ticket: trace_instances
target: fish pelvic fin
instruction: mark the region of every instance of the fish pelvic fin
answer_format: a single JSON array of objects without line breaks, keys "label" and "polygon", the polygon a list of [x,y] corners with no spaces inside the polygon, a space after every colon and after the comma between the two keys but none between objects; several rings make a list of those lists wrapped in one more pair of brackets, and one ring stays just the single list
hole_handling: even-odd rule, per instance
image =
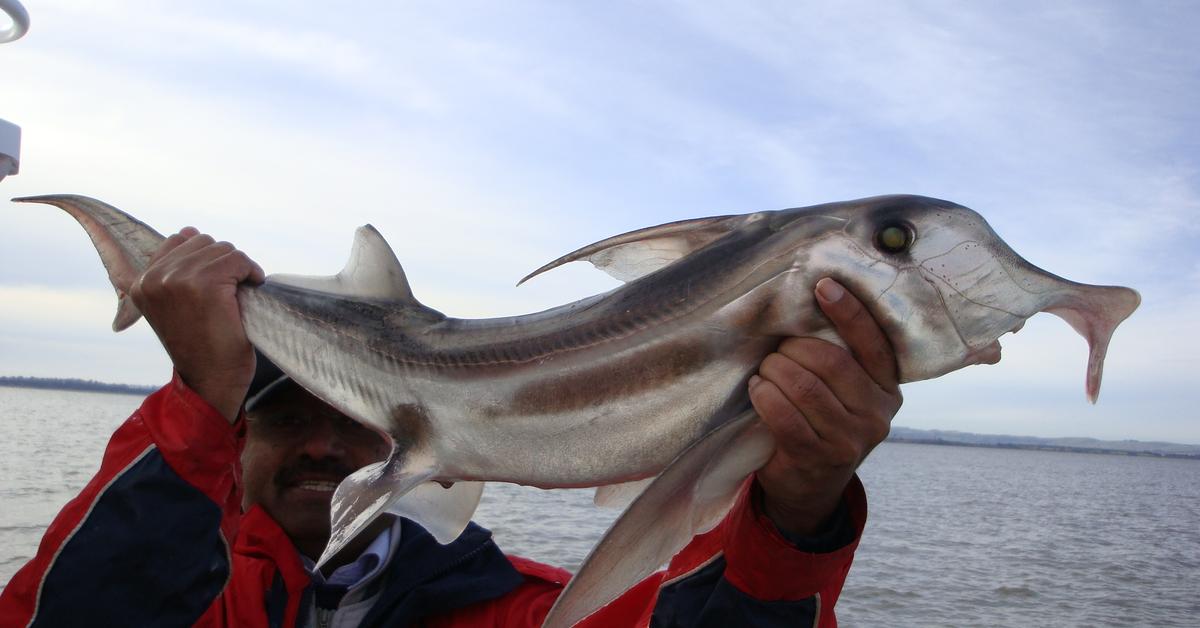
[{"label": "fish pelvic fin", "polygon": [[118,303],[117,313],[113,323],[113,331],[120,331],[132,325],[141,317],[141,313],[129,297],[129,290],[149,265],[150,258],[166,238],[152,228],[126,213],[101,201],[81,195],[58,194],[16,198],[14,202],[47,204],[55,206],[67,212],[82,226],[92,241],[108,273],[109,279],[117,295]]},{"label": "fish pelvic fin", "polygon": [[1044,310],[1063,319],[1088,341],[1089,355],[1086,374],[1085,389],[1088,400],[1093,404],[1097,401],[1102,379],[1104,362],[1110,340],[1117,326],[1132,314],[1140,304],[1141,298],[1138,292],[1130,288],[1115,286],[1097,286],[1082,284],[1073,284],[1057,295],[1054,302]]},{"label": "fish pelvic fin", "polygon": [[327,293],[350,297],[415,303],[405,272],[393,251],[381,234],[372,225],[364,225],[356,230],[349,258],[343,269],[334,276],[309,276],[277,274],[271,276],[270,280],[277,283]]},{"label": "fish pelvic fin", "polygon": [[475,512],[484,488],[484,482],[459,481],[447,486],[437,482],[426,482],[419,485],[391,505],[388,509],[389,513],[405,517],[418,523],[433,535],[438,542],[444,545],[454,541],[466,527]]},{"label": "fish pelvic fin", "polygon": [[658,270],[704,247],[750,221],[755,220],[760,214],[749,214],[712,217],[679,221],[633,231],[608,238],[581,248],[544,265],[520,280],[518,286],[535,276],[572,261],[587,260],[600,270],[621,281],[628,282]]},{"label": "fish pelvic fin", "polygon": [[457,482],[445,486],[433,480],[437,471],[425,451],[394,452],[386,461],[367,466],[345,478],[335,491],[331,505],[331,537],[318,562],[318,567],[334,556],[377,518],[386,513],[408,518],[424,527],[440,544],[447,544],[455,540],[467,526],[476,509],[484,487],[482,482]]},{"label": "fish pelvic fin", "polygon": [[422,464],[416,461],[429,458],[423,456],[413,457],[394,451],[386,461],[374,463],[360,469],[344,479],[335,490],[331,503],[331,531],[330,538],[317,563],[317,569],[338,553],[363,530],[410,490],[433,477],[435,472],[431,464]]},{"label": "fish pelvic fin", "polygon": [[774,438],[753,411],[748,411],[710,432],[679,455],[631,504],[594,548],[547,615],[542,628],[565,628],[574,625],[595,612],[665,564],[695,536],[714,528],[730,510],[745,479],[769,459],[775,448]]}]

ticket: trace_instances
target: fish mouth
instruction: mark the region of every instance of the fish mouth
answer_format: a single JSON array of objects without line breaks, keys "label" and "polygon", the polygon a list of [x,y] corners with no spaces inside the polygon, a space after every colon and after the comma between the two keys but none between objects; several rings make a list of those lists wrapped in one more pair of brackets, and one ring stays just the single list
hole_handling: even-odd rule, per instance
[{"label": "fish mouth", "polygon": [[1013,328],[1002,334],[996,339],[982,347],[970,350],[965,359],[966,365],[988,364],[986,365],[996,364],[1000,362],[1002,358],[1002,346],[999,339],[1008,334],[1017,334],[1024,326],[1027,319],[1019,319]]},{"label": "fish mouth", "polygon": [[1000,363],[1002,347],[998,339],[991,342],[991,343],[979,348],[970,350],[964,361],[965,365],[990,364]]}]

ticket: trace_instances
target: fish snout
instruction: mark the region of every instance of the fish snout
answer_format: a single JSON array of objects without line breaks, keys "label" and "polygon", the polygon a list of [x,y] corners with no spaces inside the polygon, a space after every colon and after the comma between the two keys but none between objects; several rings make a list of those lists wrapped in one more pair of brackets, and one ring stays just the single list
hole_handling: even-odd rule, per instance
[{"label": "fish snout", "polygon": [[1086,383],[1087,398],[1094,403],[1099,392],[1105,355],[1113,332],[1139,305],[1140,297],[1136,291],[1125,287],[1092,285],[1073,282],[1043,270],[1023,259],[997,238],[964,241],[920,262],[922,277],[937,289],[948,325],[932,332],[944,336],[951,328],[965,353],[957,365],[943,365],[948,370],[971,364],[996,363],[1000,358],[999,336],[1020,330],[1028,318],[1039,312],[1047,312],[1062,318],[1087,340],[1089,349]]},{"label": "fish snout", "polygon": [[1101,286],[1082,284],[1060,280],[1067,283],[1042,310],[1060,317],[1088,341],[1089,355],[1086,374],[1086,392],[1089,402],[1096,403],[1100,389],[1104,361],[1111,338],[1117,326],[1134,312],[1141,303],[1140,293],[1132,289],[1118,286]]},{"label": "fish snout", "polygon": [[998,258],[1001,267],[1016,289],[1012,297],[1013,309],[1028,309],[1020,322],[1039,312],[1047,312],[1064,320],[1088,342],[1089,352],[1085,381],[1085,389],[1088,400],[1095,404],[1100,390],[1104,361],[1111,338],[1117,327],[1137,309],[1141,300],[1139,293],[1131,288],[1118,286],[1085,284],[1069,280],[1044,270],[1028,262],[1005,246]]}]

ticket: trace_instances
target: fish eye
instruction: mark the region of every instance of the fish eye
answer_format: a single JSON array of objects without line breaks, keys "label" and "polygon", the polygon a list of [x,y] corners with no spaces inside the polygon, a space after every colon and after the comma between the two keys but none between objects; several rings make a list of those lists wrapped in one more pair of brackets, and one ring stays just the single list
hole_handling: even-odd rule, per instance
[{"label": "fish eye", "polygon": [[914,233],[907,225],[892,223],[884,225],[876,234],[875,243],[877,248],[885,253],[894,254],[901,253],[908,250],[914,241]]}]

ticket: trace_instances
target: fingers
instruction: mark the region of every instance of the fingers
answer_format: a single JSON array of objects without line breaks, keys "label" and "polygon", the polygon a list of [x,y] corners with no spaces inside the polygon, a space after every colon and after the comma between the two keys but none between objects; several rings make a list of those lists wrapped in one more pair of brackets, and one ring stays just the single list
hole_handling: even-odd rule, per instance
[{"label": "fingers", "polygon": [[[828,438],[833,430],[829,429],[828,423],[846,415],[846,408],[819,373],[815,373],[796,360],[778,352],[770,355],[760,364],[759,373],[766,381],[771,383],[783,396],[785,401],[792,406],[792,412],[806,420],[819,438]],[[781,423],[785,423],[793,417],[782,417]]]},{"label": "fingers", "polygon": [[148,268],[139,283],[159,284],[181,282],[202,274],[211,274],[236,283],[247,281],[257,284],[265,280],[265,274],[261,267],[241,251],[228,242],[214,240],[211,236],[201,233],[193,227],[186,227],[178,233],[167,238],[151,258]]},{"label": "fingers", "polygon": [[147,266],[152,266],[159,260],[169,254],[178,247],[200,233],[196,228],[189,226],[184,228],[179,232],[168,237],[160,246],[151,257]]},{"label": "fingers", "polygon": [[210,274],[222,280],[238,283],[245,280],[261,282],[262,269],[245,254],[228,242],[216,242],[208,235],[198,235],[180,246],[175,250],[178,260],[175,269],[183,270],[190,275]]},{"label": "fingers", "polygon": [[780,528],[805,533],[816,531],[833,511],[857,466],[888,433],[891,420],[903,402],[898,388],[896,360],[886,336],[860,301],[831,279],[822,279],[817,285],[817,301],[849,349],[815,338],[789,338],[760,364],[759,375],[751,378],[749,394],[756,411],[776,438],[776,453],[756,475],[764,491],[763,509]]},{"label": "fingers", "polygon": [[237,293],[238,286],[242,281],[261,282],[264,275],[260,266],[228,242],[220,242],[189,227],[166,239],[155,253],[152,262],[130,291],[130,295],[159,337],[181,379],[227,418],[234,420],[254,372],[255,358],[241,322]]},{"label": "fingers", "polygon": [[[856,465],[866,449],[864,445],[870,431],[866,425],[882,405],[877,397],[883,396],[876,385],[856,367],[860,380],[868,382],[869,389],[861,390],[850,388],[847,396],[839,396],[834,387],[848,389],[839,381],[843,375],[813,372],[781,352],[766,357],[760,367],[762,382],[750,389],[751,400],[760,416],[776,436],[780,447],[797,453],[807,451],[811,455],[836,466]],[[847,407],[855,397],[871,397],[861,404],[869,410],[859,410]],[[825,343],[837,352],[846,351]]]},{"label": "fingers", "polygon": [[798,442],[813,443],[820,439],[807,419],[776,383],[755,374],[750,380],[749,391],[752,404],[759,415],[776,434]]},{"label": "fingers", "polygon": [[837,331],[868,375],[884,390],[893,393],[898,391],[898,378],[895,354],[885,334],[862,303],[833,279],[823,278],[815,285],[818,304],[834,325]]},{"label": "fingers", "polygon": [[839,449],[867,451],[887,434],[890,422],[902,401],[897,382],[895,359],[889,343],[876,322],[859,300],[832,280],[824,279],[817,285],[818,299],[851,351],[817,338],[790,338],[782,342],[776,353],[767,356],[760,365],[759,374],[764,381],[751,388],[751,399],[760,415],[772,427],[785,429],[789,422],[800,421],[819,439]]}]

